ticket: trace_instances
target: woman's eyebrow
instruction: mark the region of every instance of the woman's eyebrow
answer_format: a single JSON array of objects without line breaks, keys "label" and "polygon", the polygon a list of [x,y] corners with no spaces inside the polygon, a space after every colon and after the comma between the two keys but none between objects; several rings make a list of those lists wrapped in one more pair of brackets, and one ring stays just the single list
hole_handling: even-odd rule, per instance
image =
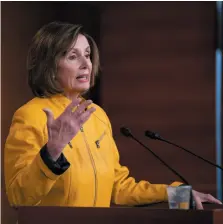
[{"label": "woman's eyebrow", "polygon": [[[68,52],[79,52],[81,51],[77,48],[74,47],[70,48]],[[85,51],[91,51],[90,46],[87,46],[85,49]]]}]

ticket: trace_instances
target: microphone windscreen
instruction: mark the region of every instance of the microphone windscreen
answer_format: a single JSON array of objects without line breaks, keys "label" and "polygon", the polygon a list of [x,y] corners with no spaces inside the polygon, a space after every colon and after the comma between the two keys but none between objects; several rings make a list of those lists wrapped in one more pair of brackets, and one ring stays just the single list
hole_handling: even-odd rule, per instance
[{"label": "microphone windscreen", "polygon": [[152,132],[148,130],[144,132],[146,133],[145,134],[146,136],[152,138],[150,139],[155,139],[159,138],[159,135],[156,133]]},{"label": "microphone windscreen", "polygon": [[124,136],[128,137],[132,136],[130,129],[129,129],[125,127],[121,127],[120,130],[120,131]]}]

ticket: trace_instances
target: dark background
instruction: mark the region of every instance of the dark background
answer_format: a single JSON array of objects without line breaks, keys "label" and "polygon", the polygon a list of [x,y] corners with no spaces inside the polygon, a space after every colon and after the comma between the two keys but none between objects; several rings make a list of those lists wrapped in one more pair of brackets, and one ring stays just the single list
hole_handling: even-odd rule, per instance
[{"label": "dark background", "polygon": [[[2,2],[1,6],[2,14],[2,47],[1,51],[2,79],[1,85],[2,97],[2,124],[1,143],[2,154],[14,111],[33,97],[27,85],[26,58],[28,47],[32,37],[39,28],[46,23],[56,20],[82,24],[90,35],[95,39],[99,47],[101,59],[101,71],[96,86],[90,93],[90,97],[106,111],[112,123],[114,136],[121,156],[121,163],[128,166],[132,175],[138,180],[144,179],[154,183],[168,183],[180,179],[169,171],[140,146],[120,134],[119,129],[121,125],[127,125],[132,129],[133,133],[149,146],[166,161],[179,171],[193,186],[197,190],[216,195],[216,169],[193,157],[173,147],[147,139],[143,135],[143,131],[147,129],[157,131],[166,138],[191,149],[194,152],[210,160],[215,162],[215,52],[217,36],[216,21],[216,2],[72,2]],[[4,188],[4,179],[2,166],[2,223],[15,223],[16,215],[15,211],[9,207]]]}]

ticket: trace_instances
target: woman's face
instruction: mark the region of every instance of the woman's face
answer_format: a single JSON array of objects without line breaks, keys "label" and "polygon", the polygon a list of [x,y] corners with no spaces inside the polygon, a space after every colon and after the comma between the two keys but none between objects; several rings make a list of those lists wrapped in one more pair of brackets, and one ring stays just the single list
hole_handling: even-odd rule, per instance
[{"label": "woman's face", "polygon": [[61,57],[58,63],[57,78],[57,79],[64,90],[65,92],[69,93],[73,93],[78,95],[83,92],[84,92],[90,88],[90,81],[92,69],[92,64],[90,58],[90,47],[88,41],[84,35],[79,34],[77,38],[76,43],[73,43],[71,47],[68,51],[65,56]]}]

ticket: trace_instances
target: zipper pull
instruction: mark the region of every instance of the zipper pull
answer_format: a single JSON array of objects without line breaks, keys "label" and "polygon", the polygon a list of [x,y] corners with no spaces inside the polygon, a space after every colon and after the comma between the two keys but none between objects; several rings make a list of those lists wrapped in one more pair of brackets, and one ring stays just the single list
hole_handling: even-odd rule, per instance
[{"label": "zipper pull", "polygon": [[101,141],[97,140],[95,142],[97,148],[100,148],[100,142]]},{"label": "zipper pull", "polygon": [[84,130],[82,126],[80,128],[81,133],[82,132],[84,132]]},{"label": "zipper pull", "polygon": [[100,142],[103,138],[105,135],[106,133],[105,130],[98,140],[95,141],[96,147],[99,148],[100,148]]}]

